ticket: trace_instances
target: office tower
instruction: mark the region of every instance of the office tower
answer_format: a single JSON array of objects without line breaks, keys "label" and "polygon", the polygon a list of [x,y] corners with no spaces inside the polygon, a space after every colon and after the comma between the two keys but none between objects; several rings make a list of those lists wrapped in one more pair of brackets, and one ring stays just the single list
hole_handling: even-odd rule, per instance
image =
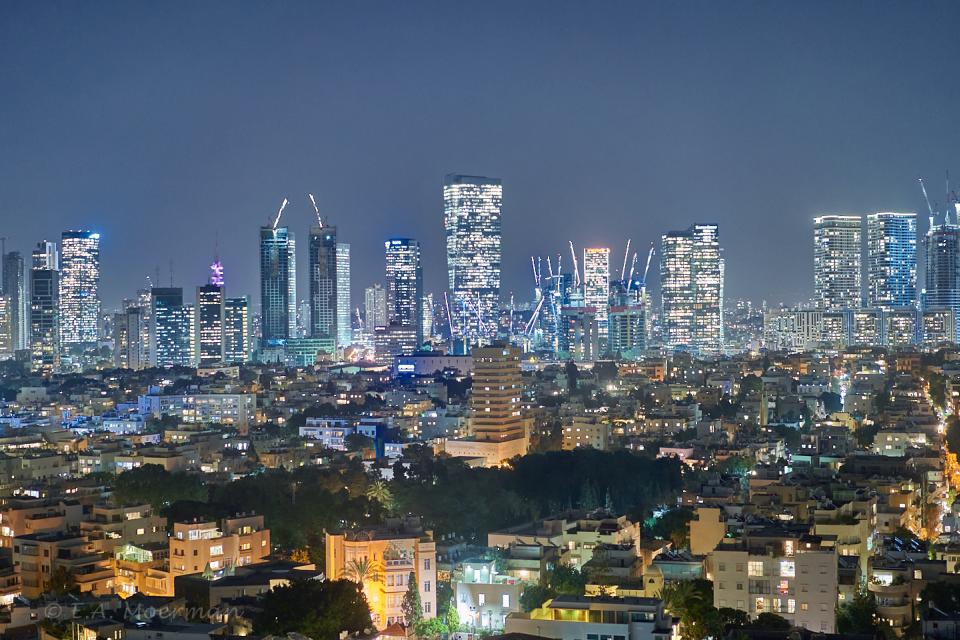
[{"label": "office tower", "polygon": [[558,356],[562,359],[571,359],[575,361],[592,361],[598,358],[600,350],[596,319],[596,311],[594,307],[573,306],[560,308],[560,324],[558,340]]},{"label": "office tower", "polygon": [[65,231],[62,235],[61,244],[59,290],[59,315],[60,347],[63,352],[69,352],[72,348],[93,345],[98,341],[98,321],[100,314],[99,286],[100,280],[100,234],[88,231]]},{"label": "office tower", "polygon": [[395,357],[401,355],[408,355],[416,352],[419,345],[415,328],[394,323],[384,326],[373,328],[374,358],[378,364],[392,364]]},{"label": "office tower", "polygon": [[150,360],[152,366],[191,366],[193,359],[190,309],[183,304],[183,288],[152,288],[152,306],[151,349]]},{"label": "office tower", "polygon": [[182,306],[184,307],[185,325],[187,331],[189,366],[196,366],[196,355],[198,351],[197,338],[198,333],[197,326],[197,309],[194,304],[186,303]]},{"label": "office tower", "polygon": [[337,336],[338,346],[342,348],[349,346],[353,343],[353,335],[351,313],[351,268],[350,243],[338,243],[336,250],[337,296],[336,312],[337,316]]},{"label": "office tower", "polygon": [[296,278],[294,237],[287,227],[274,227],[260,227],[260,248],[261,320],[262,340],[265,345],[275,345],[295,336],[296,312],[295,284]]},{"label": "office tower", "polygon": [[496,334],[499,305],[501,274],[501,219],[502,187],[500,179],[450,174],[445,177],[443,186],[448,275],[454,332],[472,342],[480,341],[491,338]]},{"label": "office tower", "polygon": [[14,351],[27,349],[29,345],[29,325],[27,291],[24,260],[19,252],[7,252],[3,257],[3,277],[2,290],[4,295],[9,299],[10,315],[10,328],[12,343]]},{"label": "office tower", "polygon": [[394,238],[385,242],[387,293],[387,307],[389,323],[413,329],[417,346],[423,342],[422,321],[422,298],[423,294],[420,246],[418,241],[407,238]]},{"label": "office tower", "polygon": [[695,224],[684,231],[674,231],[662,236],[660,257],[663,341],[666,346],[673,348],[686,346],[702,354],[715,355],[722,352],[724,341],[723,310],[724,288],[724,264],[718,239],[718,226],[714,224]]},{"label": "office tower", "polygon": [[121,313],[114,314],[113,324],[114,332],[114,367],[137,370],[143,368],[143,348],[141,342],[141,315],[139,307],[131,306]]},{"label": "office tower", "polygon": [[196,335],[195,339],[196,349],[196,356],[195,360],[198,366],[211,366],[225,361],[224,321],[225,311],[225,299],[223,287],[211,283],[197,287],[196,294]]},{"label": "office tower", "polygon": [[372,332],[377,326],[385,326],[388,324],[387,301],[387,292],[379,283],[365,289],[365,304],[364,308],[365,318],[365,327],[368,332]]},{"label": "office tower", "polygon": [[609,268],[610,248],[585,248],[583,254],[583,271],[584,305],[596,308],[596,318],[598,337],[601,343],[606,341],[608,333],[608,314],[610,290],[610,275]]},{"label": "office tower", "polygon": [[433,294],[431,293],[423,297],[422,304],[422,318],[421,323],[423,338],[425,341],[431,339],[433,335],[434,313],[433,304]]},{"label": "office tower", "polygon": [[224,361],[231,363],[244,363],[249,361],[250,329],[249,304],[249,298],[245,296],[226,298],[224,305]]},{"label": "office tower", "polygon": [[[950,223],[948,215],[942,224],[932,226],[925,237],[926,251],[926,285],[924,295],[924,309],[951,309],[954,318],[960,317],[960,225]],[[954,335],[953,342],[960,342],[960,331]],[[925,337],[924,342],[928,344],[929,340]]]},{"label": "office tower", "polygon": [[917,218],[916,213],[879,212],[867,215],[867,266],[868,306],[885,310],[898,308],[917,307]]},{"label": "office tower", "polygon": [[0,294],[0,360],[6,360],[14,357],[14,347],[13,328],[11,315],[11,302],[8,296]]},{"label": "office tower", "polygon": [[815,301],[820,308],[828,310],[853,309],[860,307],[862,299],[861,286],[861,217],[856,215],[826,215],[814,218],[814,271]]},{"label": "office tower", "polygon": [[608,352],[623,358],[632,360],[639,359],[646,347],[646,318],[645,307],[640,304],[611,307],[609,318]]},{"label": "office tower", "polygon": [[323,225],[315,225],[310,228],[309,251],[309,278],[311,338],[331,338],[336,340],[338,336],[337,325],[338,282],[337,231],[335,226]]},{"label": "office tower", "polygon": [[59,309],[59,261],[55,242],[41,241],[33,253],[33,261],[30,276],[30,332],[31,370],[47,376],[59,369],[59,325],[58,321]]}]

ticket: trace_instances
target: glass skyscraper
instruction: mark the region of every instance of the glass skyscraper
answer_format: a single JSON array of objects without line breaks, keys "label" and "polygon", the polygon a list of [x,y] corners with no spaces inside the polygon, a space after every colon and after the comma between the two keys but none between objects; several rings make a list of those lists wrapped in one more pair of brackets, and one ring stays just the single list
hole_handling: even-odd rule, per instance
[{"label": "glass skyscraper", "polygon": [[867,215],[867,263],[868,307],[889,310],[899,308],[917,307],[917,213],[880,212]]},{"label": "glass skyscraper", "polygon": [[336,298],[337,332],[338,347],[347,347],[353,343],[353,337],[351,315],[351,282],[350,243],[337,243],[336,252],[337,292]]},{"label": "glass skyscraper", "polygon": [[10,313],[10,331],[13,350],[23,350],[28,348],[30,343],[29,334],[28,299],[24,260],[19,252],[14,251],[6,253],[3,257],[3,294],[9,299]]},{"label": "glass skyscraper", "polygon": [[212,283],[197,287],[196,296],[196,335],[195,339],[196,353],[196,361],[199,366],[209,366],[224,362],[224,324],[225,308],[224,287]]},{"label": "glass skyscraper", "polygon": [[61,246],[59,289],[59,314],[60,348],[66,352],[76,346],[88,346],[96,344],[98,337],[98,324],[100,313],[99,285],[100,281],[100,234],[88,231],[66,231],[62,233]]},{"label": "glass skyscraper", "polygon": [[364,311],[365,313],[365,330],[372,333],[375,328],[388,325],[388,320],[386,296],[386,291],[379,283],[365,289]]},{"label": "glass skyscraper", "polygon": [[394,238],[385,242],[387,291],[387,306],[389,324],[414,329],[417,347],[423,342],[423,293],[420,245],[417,240],[406,238]]},{"label": "glass skyscraper", "polygon": [[244,296],[227,298],[224,304],[224,361],[231,363],[244,363],[249,361],[250,329],[249,304],[249,298]]},{"label": "glass skyscraper", "polygon": [[502,185],[499,179],[451,174],[445,177],[443,186],[445,227],[447,248],[448,284],[451,294],[452,324],[456,333],[473,341],[484,341],[496,336],[499,309],[502,251],[501,246],[501,223]]},{"label": "glass skyscraper", "polygon": [[955,341],[960,342],[960,322],[955,322],[960,316],[960,226],[950,223],[948,218],[942,224],[936,225],[928,231],[925,239],[926,249],[926,286],[924,294],[924,311],[948,310],[952,312],[954,327],[952,327]]},{"label": "glass skyscraper", "polygon": [[585,248],[583,252],[583,271],[584,305],[595,308],[595,318],[599,340],[602,344],[608,337],[608,319],[610,280],[609,266],[610,248]]},{"label": "glass skyscraper", "polygon": [[176,287],[156,288],[151,289],[152,306],[151,313],[151,346],[150,361],[152,366],[191,366],[193,362],[191,308],[184,305],[182,288]]},{"label": "glass skyscraper", "polygon": [[338,281],[337,230],[335,226],[326,225],[322,226],[315,225],[310,228],[309,256],[310,338],[330,338],[336,340],[338,336],[337,325]]},{"label": "glass skyscraper", "polygon": [[33,252],[30,276],[30,334],[31,370],[46,375],[50,375],[59,368],[59,326],[58,322],[59,302],[59,262],[56,244],[52,242],[42,241]]},{"label": "glass skyscraper", "polygon": [[295,244],[293,233],[286,227],[274,227],[266,226],[260,228],[260,265],[262,342],[267,345],[274,345],[282,342],[295,335],[296,317],[296,283]]},{"label": "glass skyscraper", "polygon": [[814,276],[815,300],[819,308],[830,310],[855,309],[860,307],[862,302],[861,281],[862,260],[861,256],[862,246],[861,215],[826,215],[814,218]]},{"label": "glass skyscraper", "polygon": [[718,238],[718,226],[714,224],[696,224],[684,231],[673,231],[662,236],[660,258],[663,343],[670,348],[688,347],[701,354],[712,355],[722,353],[724,342],[723,309],[724,291],[724,264]]}]

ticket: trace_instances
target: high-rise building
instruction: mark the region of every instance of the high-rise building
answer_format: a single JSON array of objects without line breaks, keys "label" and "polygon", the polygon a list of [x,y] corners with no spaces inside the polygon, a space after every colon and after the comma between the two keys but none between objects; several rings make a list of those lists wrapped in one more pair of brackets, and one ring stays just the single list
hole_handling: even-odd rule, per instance
[{"label": "high-rise building", "polygon": [[723,309],[724,291],[724,264],[718,238],[718,226],[714,224],[695,224],[686,230],[670,232],[662,237],[660,258],[663,342],[669,348],[688,347],[702,354],[715,355],[723,352],[724,338]]},{"label": "high-rise building", "polygon": [[88,231],[66,231],[62,233],[61,244],[59,290],[59,314],[60,348],[66,353],[75,347],[95,345],[98,339],[98,322],[100,314],[99,284],[100,280],[100,234]]},{"label": "high-rise building", "polygon": [[150,361],[152,366],[192,366],[193,360],[190,308],[184,305],[182,288],[176,287],[152,289],[152,316]]},{"label": "high-rise building", "polygon": [[249,361],[250,357],[249,347],[251,338],[250,331],[249,298],[244,296],[227,298],[224,304],[224,361],[231,363],[244,363]]},{"label": "high-rise building", "polygon": [[423,342],[422,321],[422,301],[423,293],[420,245],[417,240],[406,238],[394,238],[385,242],[388,320],[392,324],[414,329],[417,343],[418,347]]},{"label": "high-rise building", "polygon": [[195,341],[196,355],[195,360],[198,366],[211,366],[225,361],[224,319],[225,313],[225,300],[224,287],[211,283],[197,287],[196,296],[196,332]]},{"label": "high-rise building", "polygon": [[336,340],[338,336],[337,326],[338,290],[337,230],[335,226],[325,225],[315,225],[310,228],[309,251],[309,269],[311,338],[331,338]]},{"label": "high-rise building", "polygon": [[867,266],[868,306],[886,311],[897,308],[917,307],[917,213],[879,212],[867,215]]},{"label": "high-rise building", "polygon": [[365,319],[365,327],[368,332],[372,332],[377,327],[386,326],[389,322],[387,310],[387,294],[385,289],[378,283],[365,289],[365,303],[364,307]]},{"label": "high-rise building", "polygon": [[[950,309],[953,313],[953,318],[960,318],[960,225],[951,223],[947,217],[942,224],[932,226],[925,237],[926,253],[926,284],[923,303],[924,309]],[[955,328],[954,342],[960,342],[960,323]],[[925,337],[924,342],[930,343]]]},{"label": "high-rise building", "polygon": [[455,333],[474,342],[490,339],[496,334],[499,309],[502,252],[501,245],[501,223],[502,185],[499,179],[451,174],[445,177],[443,186],[444,214],[447,248],[448,283],[451,294],[452,318]]},{"label": "high-rise building", "polygon": [[295,244],[293,234],[287,227],[266,226],[260,228],[260,261],[262,342],[267,345],[275,345],[295,336],[296,326],[296,291]]},{"label": "high-rise building", "polygon": [[433,294],[431,293],[424,296],[422,302],[422,318],[421,322],[423,338],[425,340],[429,340],[433,335],[434,314],[433,303]]},{"label": "high-rise building", "polygon": [[351,314],[351,270],[350,243],[337,243],[336,252],[337,296],[336,306],[337,326],[337,338],[338,346],[342,348],[350,346],[353,342],[353,336]]},{"label": "high-rise building", "polygon": [[13,339],[13,329],[11,315],[11,308],[10,299],[7,295],[0,294],[0,360],[7,360],[13,358],[14,354]]},{"label": "high-rise building", "polygon": [[814,297],[819,307],[828,310],[856,309],[860,307],[862,302],[861,280],[862,260],[861,256],[862,246],[861,215],[826,215],[814,218]]},{"label": "high-rise building", "polygon": [[33,261],[30,277],[30,332],[31,370],[45,375],[50,375],[59,368],[59,269],[59,261],[55,242],[41,241],[33,253]]},{"label": "high-rise building", "polygon": [[609,266],[610,248],[585,248],[583,254],[583,271],[584,305],[595,308],[598,337],[601,344],[606,341],[608,334],[608,316],[610,289],[610,273]]},{"label": "high-rise building", "polygon": [[141,317],[140,308],[133,306],[120,313],[114,314],[113,322],[114,340],[114,367],[137,370],[143,368],[143,348],[141,342]]},{"label": "high-rise building", "polygon": [[524,455],[527,449],[528,439],[527,426],[521,413],[522,380],[520,360],[521,352],[519,348],[502,344],[497,344],[487,347],[473,349],[473,384],[470,401],[471,415],[469,421],[470,438],[463,440],[449,440],[446,445],[446,452],[453,456],[483,457],[487,466],[498,465],[518,455]]},{"label": "high-rise building", "polygon": [[645,306],[641,304],[611,307],[609,319],[609,332],[608,351],[625,359],[639,359],[646,347],[646,319]]},{"label": "high-rise building", "polygon": [[3,294],[9,299],[10,313],[10,327],[12,343],[14,351],[27,349],[29,345],[29,325],[27,287],[24,261],[22,255],[18,252],[14,251],[4,254],[2,267],[3,271]]},{"label": "high-rise building", "polygon": [[592,361],[598,358],[600,349],[596,320],[596,311],[594,307],[577,306],[561,307],[559,316],[558,355],[562,358],[577,361]]}]

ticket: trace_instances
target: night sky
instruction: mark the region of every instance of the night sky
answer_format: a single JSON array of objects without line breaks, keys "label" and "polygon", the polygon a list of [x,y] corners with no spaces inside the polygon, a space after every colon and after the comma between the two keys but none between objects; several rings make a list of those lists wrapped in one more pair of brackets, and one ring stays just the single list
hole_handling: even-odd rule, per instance
[{"label": "night sky", "polygon": [[[617,272],[627,237],[641,253],[662,233],[698,222],[718,222],[727,263],[726,296],[794,302],[812,294],[812,218],[815,214],[911,210],[926,214],[916,177],[928,177],[932,199],[944,202],[944,169],[953,168],[960,187],[959,3],[809,2],[399,2],[5,2],[0,3],[0,231],[10,248],[28,253],[40,238],[57,239],[64,228],[88,228],[102,232],[102,296],[107,310],[142,286],[158,266],[166,285],[172,260],[176,286],[202,285],[217,245],[226,269],[228,295],[258,294],[257,231],[290,198],[284,218],[304,244],[313,215],[306,193],[315,193],[325,216],[352,245],[354,306],[364,286],[383,279],[383,240],[394,234],[422,240],[426,290],[440,293],[446,284],[441,188],[443,174],[456,172],[503,178],[504,295],[531,296],[530,254],[562,254],[569,264],[568,242],[611,246]],[[301,297],[306,296],[306,252],[300,249]]]}]

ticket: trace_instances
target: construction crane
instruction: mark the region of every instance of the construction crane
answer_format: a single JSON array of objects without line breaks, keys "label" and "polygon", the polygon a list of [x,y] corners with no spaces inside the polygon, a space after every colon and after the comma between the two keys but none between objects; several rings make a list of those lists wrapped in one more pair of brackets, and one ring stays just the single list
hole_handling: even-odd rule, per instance
[{"label": "construction crane", "polygon": [[358,326],[361,332],[364,330],[363,321],[362,321],[359,307],[356,307],[355,311],[357,320]]},{"label": "construction crane", "polygon": [[643,280],[642,278],[644,288],[646,288],[646,281],[648,272],[653,254],[654,254],[655,246],[652,242],[651,246],[647,256],[646,263],[643,274]]},{"label": "construction crane", "polygon": [[627,280],[627,292],[631,291],[633,281],[633,277],[638,257],[636,252],[634,252],[632,259],[631,267],[629,272],[629,276]]},{"label": "construction crane", "polygon": [[572,241],[569,241],[569,246],[574,266],[574,281],[575,287],[579,287],[580,285],[579,265],[577,259],[576,253]]},{"label": "construction crane", "polygon": [[277,228],[282,214],[288,203],[288,201],[285,197],[275,219],[272,227],[275,231]]},{"label": "construction crane", "polygon": [[314,195],[311,193],[308,195],[317,216],[318,226],[322,227],[323,225],[321,215],[317,203],[316,203]]},{"label": "construction crane", "polygon": [[918,180],[921,187],[926,204],[928,208],[929,216],[929,225],[928,229],[932,229],[934,225],[934,211],[929,200],[922,177],[918,177]]},{"label": "construction crane", "polygon": [[452,325],[452,316],[448,297],[447,292],[444,292],[444,300],[448,322],[448,327],[451,340],[452,340],[454,335],[454,331]]},{"label": "construction crane", "polygon": [[535,284],[536,287],[539,287],[541,279],[537,264],[533,255],[530,258],[532,267]]},{"label": "construction crane", "polygon": [[630,249],[631,239],[628,238],[625,251],[622,268],[621,270],[620,281],[623,282],[626,272],[626,267],[627,263],[630,253]]},{"label": "construction crane", "polygon": [[544,303],[545,296],[541,296],[531,316],[524,329],[524,334],[529,335],[532,331],[535,325],[539,315],[541,309]]}]

